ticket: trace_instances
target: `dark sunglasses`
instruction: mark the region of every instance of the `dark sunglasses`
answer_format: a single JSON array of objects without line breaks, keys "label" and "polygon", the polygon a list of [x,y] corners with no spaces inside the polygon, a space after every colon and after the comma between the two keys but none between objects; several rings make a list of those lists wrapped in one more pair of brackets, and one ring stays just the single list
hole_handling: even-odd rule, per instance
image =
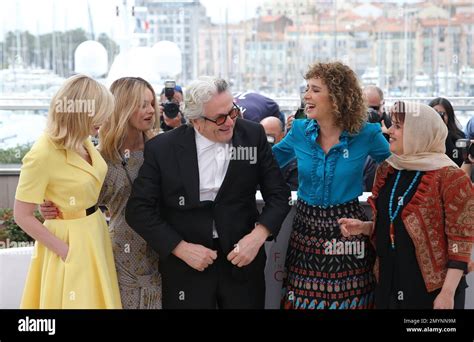
[{"label": "dark sunglasses", "polygon": [[202,118],[208,121],[210,121],[219,126],[223,125],[226,121],[229,116],[232,120],[238,117],[240,113],[240,110],[238,106],[234,103],[233,102],[233,106],[231,110],[226,114],[219,114],[215,120],[205,117],[207,116],[202,116]]},{"label": "dark sunglasses", "polygon": [[369,106],[369,108],[371,108],[377,111],[380,109],[380,106]]},{"label": "dark sunglasses", "polygon": [[438,115],[439,114],[443,119],[446,114],[446,112],[441,111],[437,111]]}]

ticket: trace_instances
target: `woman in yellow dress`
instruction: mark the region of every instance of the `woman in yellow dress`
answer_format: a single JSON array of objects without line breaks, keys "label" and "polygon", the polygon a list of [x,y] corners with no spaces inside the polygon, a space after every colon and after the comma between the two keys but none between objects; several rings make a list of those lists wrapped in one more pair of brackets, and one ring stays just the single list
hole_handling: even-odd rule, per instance
[{"label": "woman in yellow dress", "polygon": [[[89,135],[95,135],[100,125],[106,121],[114,109],[114,97],[104,86],[84,75],[76,75],[67,80],[52,100],[49,111],[46,131],[35,143],[24,158],[15,198],[14,212],[15,220],[22,229],[36,240],[35,248],[27,278],[20,308],[28,309],[55,309],[59,308],[76,309],[121,309],[121,303],[111,243],[105,218],[96,205],[107,170],[107,165],[90,140]],[[43,225],[33,215],[36,206],[46,200],[54,202],[60,210],[61,215],[58,219],[46,220]]]},{"label": "woman in yellow dress", "polygon": [[[145,142],[156,135],[155,126],[159,121],[155,91],[147,81],[138,77],[124,77],[114,81],[110,88],[115,100],[115,109],[108,121],[101,127],[99,135],[100,144],[98,149],[108,166],[108,170],[98,200],[99,206],[106,206],[110,214],[109,231],[111,238],[114,257],[122,305],[124,309],[162,309],[161,292],[161,276],[158,270],[158,254],[125,222],[125,208],[135,179],[143,162],[143,153]],[[46,202],[40,206],[40,213],[47,219],[55,219],[61,212],[52,202]]]}]

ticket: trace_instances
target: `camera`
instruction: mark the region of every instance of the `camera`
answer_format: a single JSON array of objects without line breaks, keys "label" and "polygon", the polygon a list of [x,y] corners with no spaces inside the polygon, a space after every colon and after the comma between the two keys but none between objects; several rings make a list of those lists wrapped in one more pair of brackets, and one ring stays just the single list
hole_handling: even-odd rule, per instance
[{"label": "camera", "polygon": [[458,139],[455,144],[456,148],[461,151],[462,159],[463,157],[464,162],[468,163],[472,163],[469,159],[469,155],[471,159],[474,159],[474,145],[470,139]]},{"label": "camera", "polygon": [[382,118],[377,110],[371,107],[368,107],[368,112],[367,110],[368,117],[368,121],[371,123],[380,123],[382,120]]},{"label": "camera", "polygon": [[164,90],[164,94],[167,99],[166,103],[162,103],[163,108],[165,114],[169,119],[173,119],[176,118],[180,111],[179,106],[180,105],[173,100],[173,99],[175,92],[176,82],[174,81],[166,81],[165,84]]},{"label": "camera", "polygon": [[304,108],[300,108],[302,107],[298,108],[298,109],[295,114],[295,119],[304,119],[306,118],[306,114],[304,110]]},{"label": "camera", "polygon": [[297,110],[295,114],[295,119],[306,119],[307,117],[305,111],[304,94],[305,96],[306,91],[306,87],[307,87],[306,83],[302,83],[299,88],[300,100],[300,106]]}]

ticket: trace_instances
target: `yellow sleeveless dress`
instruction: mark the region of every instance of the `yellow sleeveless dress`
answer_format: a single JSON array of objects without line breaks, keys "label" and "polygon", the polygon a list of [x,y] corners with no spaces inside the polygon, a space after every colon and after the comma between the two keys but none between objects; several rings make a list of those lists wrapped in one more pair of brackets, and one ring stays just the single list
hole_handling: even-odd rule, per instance
[{"label": "yellow sleeveless dress", "polygon": [[111,243],[105,218],[99,209],[88,217],[83,214],[86,208],[96,205],[107,170],[107,165],[91,141],[87,140],[86,146],[92,161],[92,166],[73,151],[57,145],[45,133],[35,143],[29,152],[25,155],[16,192],[16,199],[24,202],[41,204],[45,199],[54,202],[63,214],[63,219],[46,220],[44,224],[49,231],[69,245],[69,252],[64,262],[59,256],[40,243],[36,242],[26,281],[20,308],[26,309],[121,309],[121,303]]}]

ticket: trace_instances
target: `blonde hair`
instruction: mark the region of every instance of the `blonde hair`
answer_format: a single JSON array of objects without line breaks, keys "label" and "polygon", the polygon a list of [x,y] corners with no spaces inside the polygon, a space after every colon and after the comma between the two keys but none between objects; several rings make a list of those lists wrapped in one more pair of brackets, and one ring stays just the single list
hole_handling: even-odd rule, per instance
[{"label": "blonde hair", "polygon": [[114,98],[108,89],[103,85],[89,77],[84,75],[76,75],[67,79],[63,85],[54,96],[50,105],[49,109],[46,132],[55,143],[68,149],[79,152],[84,142],[89,136],[92,128],[100,126],[107,120],[114,108]]},{"label": "blonde hair", "polygon": [[149,82],[139,77],[124,77],[113,82],[110,89],[115,98],[116,105],[111,117],[99,131],[99,149],[104,159],[112,162],[116,162],[121,160],[120,150],[126,138],[129,121],[133,114],[139,110],[143,103],[145,90],[149,89],[153,96],[153,104],[155,111],[155,123],[153,129],[144,133],[148,139],[155,135],[155,128],[160,125],[158,107],[155,91]]},{"label": "blonde hair", "polygon": [[367,108],[359,82],[355,73],[350,67],[339,62],[331,62],[329,63],[316,63],[311,65],[305,76],[306,81],[313,78],[319,78],[327,85],[329,94],[332,104],[333,112],[337,126],[347,131],[352,134],[358,133],[367,119]]}]

